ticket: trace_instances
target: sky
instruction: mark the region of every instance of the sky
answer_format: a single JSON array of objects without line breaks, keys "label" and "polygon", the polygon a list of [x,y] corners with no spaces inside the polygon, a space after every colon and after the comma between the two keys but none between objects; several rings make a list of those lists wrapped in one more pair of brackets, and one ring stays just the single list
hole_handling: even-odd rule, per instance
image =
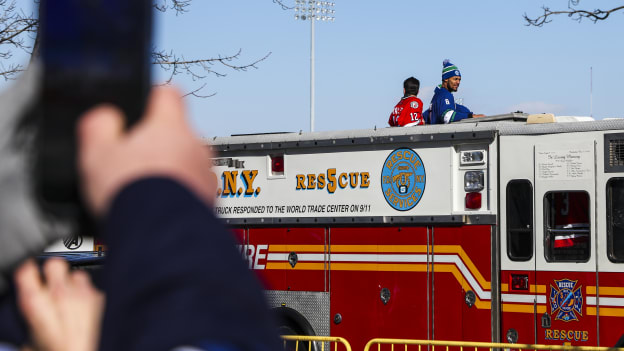
[{"label": "sky", "polygon": [[[592,116],[597,119],[624,116],[621,105],[624,100],[622,58],[624,54],[624,12],[614,13],[608,20],[595,23],[585,19],[580,23],[560,15],[541,28],[526,26],[522,15],[539,16],[543,5],[554,9],[566,9],[568,0],[465,1],[457,0],[438,1],[404,0],[374,1],[332,0],[335,4],[335,22],[315,22],[315,80],[316,104],[315,131],[323,131],[385,127],[391,111],[402,95],[402,81],[412,75],[421,81],[420,98],[428,105],[436,85],[440,83],[443,59],[448,59],[459,67],[462,75],[461,86],[455,96],[474,112],[492,115],[521,110],[528,113],[552,113],[559,115]],[[156,49],[171,50],[187,59],[197,59],[232,55],[242,49],[240,57],[234,64],[245,65],[270,54],[265,60],[245,72],[239,72],[217,65],[212,68],[226,77],[209,76],[199,82],[182,75],[174,77],[174,84],[183,92],[190,92],[207,83],[201,94],[216,94],[210,98],[185,97],[191,121],[198,134],[206,138],[236,134],[310,131],[310,22],[294,19],[294,10],[284,10],[271,0],[193,0],[185,14],[156,13],[154,45]],[[621,1],[603,0],[580,0],[579,8],[609,8],[621,5]],[[154,83],[164,82],[168,74],[154,66]],[[25,8],[32,7],[28,0],[19,0]],[[591,100],[590,95],[590,67],[593,71]],[[287,5],[294,6],[294,0],[284,0]]]}]

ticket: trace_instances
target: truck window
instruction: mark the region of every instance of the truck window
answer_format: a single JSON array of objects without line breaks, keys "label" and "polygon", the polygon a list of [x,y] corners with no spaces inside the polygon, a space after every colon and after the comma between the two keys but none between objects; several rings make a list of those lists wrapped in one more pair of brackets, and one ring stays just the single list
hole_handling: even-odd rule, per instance
[{"label": "truck window", "polygon": [[608,181],[606,190],[607,196],[607,252],[610,261],[620,263],[624,262],[624,178],[613,178]]},{"label": "truck window", "polygon": [[531,182],[528,180],[511,180],[507,185],[506,196],[507,244],[507,253],[509,258],[514,261],[526,261],[531,259],[533,255],[533,191]]},{"label": "truck window", "polygon": [[545,194],[544,199],[544,221],[545,225],[544,234],[545,256],[547,261],[552,262],[584,262],[590,259],[590,209],[589,196],[586,192],[578,191],[564,191],[562,192],[550,192]]}]

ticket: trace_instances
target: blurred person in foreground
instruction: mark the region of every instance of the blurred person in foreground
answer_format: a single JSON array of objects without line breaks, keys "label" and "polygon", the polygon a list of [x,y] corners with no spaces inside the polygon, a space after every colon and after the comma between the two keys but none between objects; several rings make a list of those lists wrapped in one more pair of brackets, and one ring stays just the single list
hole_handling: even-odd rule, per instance
[{"label": "blurred person in foreground", "polygon": [[241,258],[232,236],[211,211],[216,185],[210,183],[210,155],[188,125],[180,95],[170,88],[153,89],[144,118],[130,130],[125,132],[122,113],[112,106],[97,106],[82,117],[77,128],[82,192],[93,214],[99,220],[100,232],[109,249],[101,278],[102,292],[98,291],[82,271],[71,272],[64,261],[53,259],[45,263],[42,276],[33,260],[25,262],[14,274],[18,305],[29,330],[31,347],[36,350],[224,350],[250,350],[267,351],[280,349],[279,340],[259,285]]},{"label": "blurred person in foreground", "polygon": [[442,83],[435,88],[429,109],[423,114],[427,124],[446,124],[459,121],[468,118],[485,117],[481,114],[475,114],[463,105],[455,103],[454,97],[452,93],[457,92],[461,81],[461,74],[458,68],[447,59],[443,61],[442,79]]}]

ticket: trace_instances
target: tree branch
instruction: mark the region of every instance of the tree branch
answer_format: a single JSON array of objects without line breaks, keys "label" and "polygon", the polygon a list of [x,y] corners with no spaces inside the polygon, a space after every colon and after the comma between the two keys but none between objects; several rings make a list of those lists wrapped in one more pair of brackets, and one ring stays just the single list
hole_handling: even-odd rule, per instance
[{"label": "tree branch", "polygon": [[[185,74],[190,76],[193,81],[204,79],[209,75],[213,75],[217,77],[225,77],[227,74],[217,70],[213,67],[218,64],[235,71],[246,71],[251,68],[258,69],[257,64],[268,58],[271,54],[271,51],[263,57],[247,64],[239,65],[231,63],[240,58],[242,50],[240,49],[236,54],[228,56],[219,56],[215,58],[186,60],[183,56],[177,55],[171,51],[167,52],[163,50],[160,51],[154,50],[152,54],[152,64],[158,65],[165,71],[170,72],[169,77],[164,84],[169,84],[177,74]],[[206,84],[203,86],[187,94],[199,97],[207,97],[214,96],[214,94],[204,96],[197,93],[204,88]]]},{"label": "tree branch", "polygon": [[167,0],[158,0],[153,3],[154,8],[161,12],[165,12],[169,9],[176,10],[176,15],[181,14],[187,12],[192,0],[173,0],[169,7]]},{"label": "tree branch", "polygon": [[[18,74],[24,70],[21,64],[9,64],[5,61],[11,58],[16,49],[25,51],[33,56],[37,56],[39,23],[36,14],[28,15],[18,9],[17,0],[0,0],[0,76],[6,80],[14,79]],[[192,81],[198,81],[211,76],[222,77],[226,76],[225,70],[246,71],[252,68],[258,69],[257,65],[269,57],[271,52],[253,62],[244,64],[236,64],[242,54],[240,49],[235,55],[221,56],[204,59],[188,59],[171,51],[152,51],[152,64],[158,65],[170,75],[164,84],[169,84],[176,75],[183,74],[191,77]],[[154,0],[153,7],[160,12],[175,11],[176,15],[183,14],[189,11],[193,0]],[[198,88],[184,95],[206,98],[216,94],[203,95],[199,93],[207,86],[205,82]],[[293,8],[286,5],[287,0],[271,0],[276,4],[281,6],[283,10],[288,10]],[[29,34],[35,40],[31,42],[28,38]],[[33,0],[37,5],[40,0]]]},{"label": "tree branch", "polygon": [[[31,53],[32,45],[25,42],[25,34],[29,34],[36,33],[37,29],[37,20],[33,15],[28,16],[16,9],[16,0],[0,0],[0,59],[5,60],[10,59],[13,55],[13,50],[18,49]],[[16,64],[10,64],[7,68],[0,62],[0,76],[6,80],[14,79],[19,72],[23,71],[22,65]]]},{"label": "tree branch", "polygon": [[553,11],[548,7],[542,7],[544,13],[540,16],[535,18],[531,18],[525,13],[523,16],[527,26],[533,26],[542,27],[543,25],[552,21],[550,18],[552,16],[564,14],[580,23],[583,18],[587,18],[595,23],[601,20],[605,20],[613,13],[624,9],[624,6],[616,7],[608,10],[596,9],[592,11],[573,8],[581,1],[579,0],[569,0],[568,5],[568,10]]},{"label": "tree branch", "polygon": [[200,98],[205,98],[212,97],[216,95],[216,92],[208,95],[202,95],[198,94],[199,91],[203,89],[206,85],[206,83],[205,82],[202,86],[190,92],[183,95],[183,97],[192,96]]},{"label": "tree branch", "polygon": [[277,4],[284,10],[294,9],[292,8],[294,7],[290,7],[284,4],[285,3],[281,0],[272,0],[274,4],[275,3]]},{"label": "tree branch", "polygon": [[4,78],[5,81],[11,80],[16,78],[17,74],[23,71],[23,69],[21,65],[11,64],[10,66],[6,67],[5,68],[4,64],[0,64],[0,77]]}]

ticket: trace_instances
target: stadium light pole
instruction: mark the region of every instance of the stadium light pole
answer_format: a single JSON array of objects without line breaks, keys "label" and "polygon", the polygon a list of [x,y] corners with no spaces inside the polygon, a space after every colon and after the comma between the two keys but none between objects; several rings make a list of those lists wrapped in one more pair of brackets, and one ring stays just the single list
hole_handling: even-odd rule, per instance
[{"label": "stadium light pole", "polygon": [[334,2],[310,0],[295,0],[295,19],[297,20],[310,21],[311,40],[310,49],[310,131],[314,132],[315,114],[315,38],[315,21],[329,21],[333,22],[335,18]]}]

